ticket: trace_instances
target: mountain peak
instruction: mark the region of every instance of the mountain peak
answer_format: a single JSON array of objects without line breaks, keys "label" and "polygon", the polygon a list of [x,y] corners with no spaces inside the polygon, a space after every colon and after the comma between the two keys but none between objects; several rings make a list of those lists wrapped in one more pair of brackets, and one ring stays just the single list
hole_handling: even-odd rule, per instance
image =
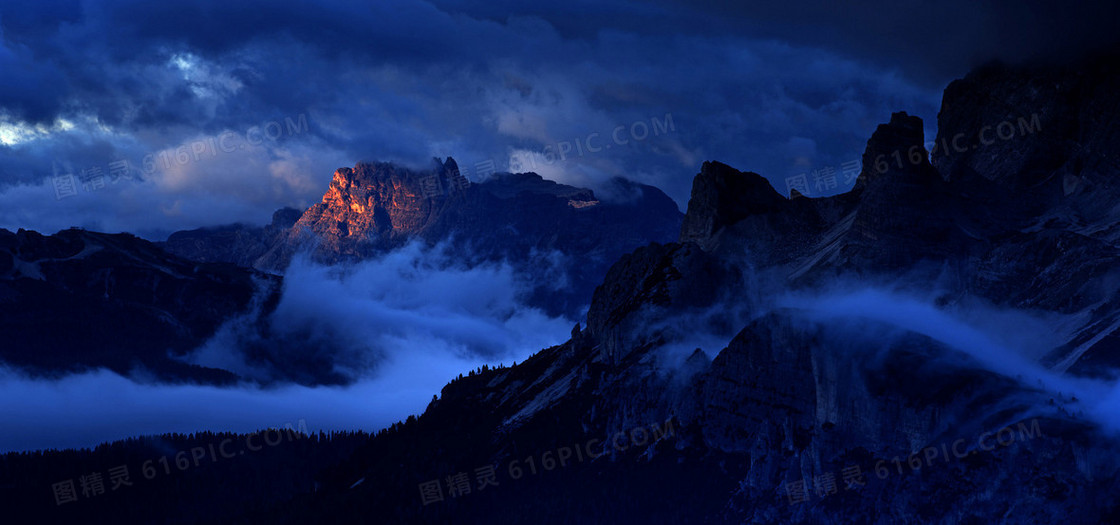
[{"label": "mountain peak", "polygon": [[858,193],[877,181],[900,177],[905,177],[918,181],[925,179],[931,180],[939,177],[929,161],[929,155],[924,146],[924,131],[922,119],[903,112],[893,112],[888,123],[878,125],[868,142],[862,158],[862,169],[852,190]]},{"label": "mountain peak", "polygon": [[441,161],[438,157],[433,158],[436,173],[442,175],[458,176],[460,173],[459,168],[455,160],[449,156],[445,161]]},{"label": "mountain peak", "polygon": [[649,186],[616,181],[607,187],[635,198],[626,202],[600,202],[592,191],[547,180],[535,173],[497,173],[473,184],[462,175],[454,158],[433,159],[429,169],[415,170],[384,162],[364,163],[337,170],[321,201],[307,209],[293,226],[262,252],[254,266],[275,271],[284,269],[296,252],[310,248],[315,261],[329,263],[356,261],[376,256],[415,240],[430,245],[449,241],[467,258],[474,260],[504,261],[527,267],[538,264],[542,253],[559,252],[571,256],[571,267],[581,269],[568,277],[569,283],[561,290],[545,289],[534,291],[533,301],[552,312],[571,313],[582,307],[610,263],[619,256],[652,241],[668,242],[678,234],[681,215],[674,202],[660,190]]},{"label": "mountain peak", "polygon": [[681,229],[680,242],[696,242],[702,246],[707,246],[710,239],[722,229],[736,223],[749,216],[783,211],[790,205],[789,201],[775,190],[767,180],[757,173],[739,171],[725,164],[714,161],[705,161],[702,166],[700,173],[695,176],[686,214]]}]

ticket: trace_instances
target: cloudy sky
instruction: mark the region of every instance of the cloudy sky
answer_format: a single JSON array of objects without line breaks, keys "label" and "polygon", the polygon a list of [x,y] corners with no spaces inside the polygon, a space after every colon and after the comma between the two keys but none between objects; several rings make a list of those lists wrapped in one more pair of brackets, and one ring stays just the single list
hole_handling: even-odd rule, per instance
[{"label": "cloudy sky", "polygon": [[932,134],[942,88],[977,64],[988,60],[1065,59],[1112,38],[1116,8],[1021,2],[1001,7],[985,2],[868,1],[857,7],[831,2],[656,2],[459,0],[358,2],[277,0],[144,2],[139,0],[9,0],[0,5],[0,228],[51,231],[73,226],[106,231],[131,231],[157,240],[173,230],[233,222],[264,223],[278,206],[305,206],[320,199],[335,168],[366,160],[388,160],[421,167],[433,156],[454,156],[474,180],[493,170],[535,171],[555,180],[589,187],[616,175],[658,185],[685,207],[691,179],[704,160],[718,160],[765,175],[783,192],[786,177],[807,173],[815,195],[847,190],[842,166],[858,157],[873,128],[899,109],[921,116]]}]

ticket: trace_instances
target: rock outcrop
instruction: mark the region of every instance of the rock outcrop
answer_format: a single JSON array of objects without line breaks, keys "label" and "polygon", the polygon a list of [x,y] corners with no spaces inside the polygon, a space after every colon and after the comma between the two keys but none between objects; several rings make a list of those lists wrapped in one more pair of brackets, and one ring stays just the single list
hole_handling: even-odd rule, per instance
[{"label": "rock outcrop", "polygon": [[388,163],[361,163],[352,168],[338,168],[321,202],[309,207],[292,227],[279,235],[271,247],[255,261],[256,268],[281,272],[296,253],[307,252],[316,261],[326,264],[349,264],[387,253],[411,242],[452,244],[455,255],[465,263],[506,262],[535,285],[527,301],[551,314],[580,318],[592,291],[618,257],[648,243],[673,241],[678,234],[682,215],[673,201],[657,188],[620,179],[609,182],[611,193],[633,197],[623,202],[601,201],[591,190],[555,183],[532,173],[499,173],[473,184],[460,174],[454,159],[435,160],[431,170],[416,171]]},{"label": "rock outcrop", "polygon": [[788,211],[791,206],[789,201],[776,192],[765,178],[752,172],[742,173],[720,162],[705,162],[694,180],[689,206],[681,229],[680,238],[681,242],[696,242],[707,248],[713,247],[722,230],[752,216],[781,214]]},{"label": "rock outcrop", "polygon": [[[678,242],[645,246],[618,260],[594,294],[586,329],[573,330],[572,339],[511,368],[485,370],[451,382],[421,417],[380,434],[313,498],[315,509],[359,508],[417,521],[508,521],[529,514],[544,522],[602,521],[711,522],[958,523],[994,518],[1010,522],[1105,522],[1116,518],[1120,471],[1115,442],[1081,414],[1079,401],[978,365],[958,347],[884,316],[828,321],[782,296],[812,293],[836,283],[920,291],[940,309],[981,301],[1050,319],[1059,346],[1041,362],[1059,372],[1101,375],[1120,362],[1117,254],[1113,236],[1118,196],[1102,167],[1116,150],[1116,70],[1108,63],[1057,78],[1010,68],[983,69],[947,89],[936,142],[999,127],[1008,117],[1041,115],[1027,142],[979,143],[955,157],[927,149],[921,119],[897,112],[868,141],[861,175],[850,193],[821,199],[782,197],[759,176],[710,161],[698,173]],[[414,488],[428,480],[487,465],[497,466],[499,486],[428,507],[421,504]],[[595,453],[545,472],[542,458],[573,454],[573,445]],[[735,329],[718,343],[688,335],[717,334],[730,323]],[[665,352],[703,340],[680,360]],[[268,515],[296,519],[297,504]],[[532,460],[535,476],[523,476]]]},{"label": "rock outcrop", "polygon": [[[450,159],[420,173],[381,163],[339,169],[323,201],[305,212],[273,258],[309,239],[315,257],[332,263],[359,260],[411,241],[457,242],[461,253],[479,260],[529,261],[536,250],[558,250],[575,258],[579,269],[614,260],[592,295],[586,328],[576,325],[569,340],[510,367],[485,367],[450,382],[421,415],[387,428],[318,478],[316,491],[230,520],[291,523],[373,520],[472,523],[982,523],[1112,523],[1120,516],[1120,446],[1099,415],[1109,397],[1087,403],[1062,390],[1083,388],[1084,377],[1113,377],[1120,362],[1120,262],[1115,169],[1120,71],[1107,60],[1060,74],[1000,67],[982,69],[947,88],[931,163],[920,118],[897,112],[869,138],[856,186],[846,194],[817,199],[780,195],[760,176],[711,161],[701,166],[682,225],[659,194],[640,187],[638,210],[598,202],[593,193],[524,174],[502,174],[486,182],[430,193],[454,181],[455,165]],[[96,270],[57,275],[57,266],[85,264],[118,238],[69,233],[52,240],[10,233],[0,237],[0,272],[24,288],[46,279],[60,289],[90,295],[104,284]],[[1049,355],[1001,354],[1003,341],[986,337],[982,320],[947,318],[977,303],[1028,315],[1057,340]],[[921,295],[923,310],[901,301],[835,302],[834,288],[897,289]],[[140,251],[142,284],[184,278],[182,263]],[[990,140],[1010,118],[1021,132],[1019,116],[1027,116],[1028,137]],[[677,242],[649,243],[671,226]],[[636,246],[617,259],[604,246]]]}]

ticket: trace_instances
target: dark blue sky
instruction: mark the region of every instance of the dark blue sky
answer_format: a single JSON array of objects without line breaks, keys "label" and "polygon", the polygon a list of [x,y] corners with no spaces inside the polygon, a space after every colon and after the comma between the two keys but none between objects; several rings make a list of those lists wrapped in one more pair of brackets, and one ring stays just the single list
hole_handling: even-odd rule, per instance
[{"label": "dark blue sky", "polygon": [[[556,180],[589,187],[619,175],[660,186],[684,208],[691,180],[705,159],[764,174],[784,193],[787,177],[805,173],[815,194],[845,191],[843,165],[857,159],[875,126],[900,109],[921,116],[932,134],[942,88],[981,61],[1036,58],[1063,60],[1112,36],[1115,8],[1022,2],[1003,7],[984,2],[866,2],[856,6],[827,2],[723,2],[493,1],[327,2],[207,0],[157,3],[136,0],[58,1],[0,3],[0,227],[52,231],[71,226],[161,236],[172,230],[239,221],[263,224],[278,206],[306,206],[320,199],[335,169],[362,160],[388,160],[420,166],[433,156],[454,156],[473,179],[490,170],[531,169]],[[812,182],[836,176],[837,187]]]}]

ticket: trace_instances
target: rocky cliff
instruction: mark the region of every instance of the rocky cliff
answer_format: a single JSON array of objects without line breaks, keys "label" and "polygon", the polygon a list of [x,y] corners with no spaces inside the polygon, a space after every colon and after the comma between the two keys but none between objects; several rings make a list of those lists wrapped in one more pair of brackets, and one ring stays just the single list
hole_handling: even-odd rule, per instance
[{"label": "rocky cliff", "polygon": [[[931,148],[918,118],[898,112],[874,132],[863,155],[863,170],[851,192],[833,197],[785,199],[758,175],[710,161],[697,174],[678,242],[645,246],[618,260],[595,291],[585,327],[576,327],[570,340],[511,368],[478,371],[449,384],[421,417],[392,427],[326,477],[325,489],[267,515],[298,520],[300,510],[313,508],[335,519],[360,513],[417,521],[570,523],[576,522],[954,523],[996,519],[1006,522],[1109,522],[1119,515],[1117,445],[1100,420],[1086,416],[1096,406],[1045,385],[1059,374],[1110,375],[1118,359],[1116,210],[1111,156],[1118,152],[1116,70],[1109,62],[1062,73],[989,66],[948,87]],[[1050,353],[1014,370],[1039,370],[1037,382],[1003,368],[1010,358],[989,338],[975,348],[935,326],[977,304],[1033,319],[1052,340]],[[961,314],[948,333],[957,335],[985,331],[984,320]],[[864,299],[898,292],[922,301],[880,300],[869,313]],[[826,289],[888,289],[847,298]],[[494,484],[473,483],[489,467],[495,467]]]},{"label": "rocky cliff", "polygon": [[[452,160],[419,173],[382,163],[338,170],[328,192],[267,255],[279,261],[304,248],[324,262],[354,262],[414,240],[457,243],[465,258],[531,261],[534,251],[554,249],[604,266],[584,324],[574,326],[570,339],[510,367],[482,368],[451,381],[420,415],[385,429],[315,477],[314,489],[266,506],[247,505],[230,523],[380,522],[439,523],[1110,523],[1120,521],[1120,466],[1112,405],[1115,371],[1120,362],[1120,290],[1114,157],[1119,148],[1116,62],[1102,61],[1065,71],[989,66],[953,83],[945,92],[937,136],[928,141],[919,118],[896,112],[869,137],[856,185],[846,194],[817,199],[779,195],[762,176],[712,161],[701,165],[684,219],[645,224],[666,199],[639,186],[641,209],[611,208],[589,192],[519,173],[432,193],[455,181]],[[218,282],[242,291],[239,278],[223,281],[215,266],[190,267],[132,238],[69,231],[49,239],[25,233],[0,235],[0,272],[11,289],[50,285],[57,308],[76,297],[86,301],[120,301],[99,274],[98,257],[143,276],[121,304],[151,313],[173,308],[157,292],[165,285],[190,298],[193,287]],[[637,247],[609,260],[602,240],[616,238]],[[646,245],[665,226],[676,238]],[[70,274],[59,270],[89,263],[95,267]]]},{"label": "rocky cliff", "polygon": [[657,188],[620,179],[608,182],[611,193],[631,197],[619,202],[599,200],[592,190],[555,183],[532,173],[499,173],[474,184],[460,174],[454,159],[434,160],[430,170],[414,170],[388,163],[360,163],[353,168],[338,168],[322,200],[292,220],[293,214],[281,209],[267,228],[233,226],[174,233],[165,244],[169,251],[195,260],[231,262],[273,272],[282,272],[296,254],[306,253],[322,264],[349,264],[385,254],[408,243],[449,244],[463,263],[506,262],[535,285],[527,302],[555,314],[581,317],[589,296],[610,265],[622,255],[650,242],[667,242],[676,238],[682,216],[675,203]]}]

